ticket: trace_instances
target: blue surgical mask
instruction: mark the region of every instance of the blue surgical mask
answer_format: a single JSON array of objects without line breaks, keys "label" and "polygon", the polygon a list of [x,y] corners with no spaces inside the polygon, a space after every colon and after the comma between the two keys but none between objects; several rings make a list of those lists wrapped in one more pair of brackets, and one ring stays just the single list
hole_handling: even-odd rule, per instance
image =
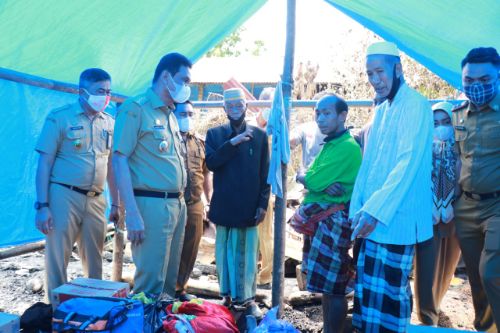
[{"label": "blue surgical mask", "polygon": [[487,84],[475,83],[471,85],[464,86],[464,92],[467,97],[474,105],[478,106],[482,106],[488,103],[493,99],[497,92],[497,84],[496,82],[492,84]]}]

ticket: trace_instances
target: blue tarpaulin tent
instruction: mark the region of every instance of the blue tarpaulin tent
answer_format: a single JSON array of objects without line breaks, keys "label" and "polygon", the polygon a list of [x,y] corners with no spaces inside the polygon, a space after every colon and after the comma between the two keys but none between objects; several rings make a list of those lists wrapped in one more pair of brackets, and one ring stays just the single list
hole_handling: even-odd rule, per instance
[{"label": "blue tarpaulin tent", "polygon": [[[62,2],[57,0],[31,1],[3,0],[0,4],[0,67],[49,79],[74,83],[82,69],[90,67],[102,67],[112,74],[114,91],[126,95],[136,94],[147,86],[159,58],[169,51],[179,51],[196,60],[255,13],[267,1],[263,0],[182,0],[178,1],[146,0],[139,2],[80,0]],[[469,1],[393,0],[325,0],[329,3],[387,40],[395,42],[404,52],[456,87],[460,86],[460,61],[469,49],[480,45],[500,48],[499,20],[500,0]],[[32,205],[35,200],[34,179],[37,158],[34,146],[45,116],[51,109],[76,100],[74,95],[0,79],[0,102],[3,120],[0,126],[0,155],[2,159],[0,170],[2,190],[0,194],[0,247],[39,240],[44,236],[34,228],[34,212]],[[285,15],[285,0],[282,12],[276,15]]]}]

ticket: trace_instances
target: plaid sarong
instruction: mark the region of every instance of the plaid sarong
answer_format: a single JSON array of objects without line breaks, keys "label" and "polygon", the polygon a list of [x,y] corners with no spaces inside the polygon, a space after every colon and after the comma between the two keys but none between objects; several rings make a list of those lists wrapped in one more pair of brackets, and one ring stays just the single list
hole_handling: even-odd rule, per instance
[{"label": "plaid sarong", "polygon": [[347,284],[354,273],[352,257],[348,253],[352,245],[350,238],[352,233],[351,226],[345,211],[338,211],[319,223],[317,230],[311,242],[311,246],[307,258],[307,291],[336,295],[345,295],[345,291]]},{"label": "plaid sarong", "polygon": [[412,302],[412,298],[409,277],[412,267],[415,245],[391,245],[378,243],[365,239],[361,248],[357,264],[353,319],[352,324],[358,331],[374,333],[379,332],[406,332],[410,321]]}]

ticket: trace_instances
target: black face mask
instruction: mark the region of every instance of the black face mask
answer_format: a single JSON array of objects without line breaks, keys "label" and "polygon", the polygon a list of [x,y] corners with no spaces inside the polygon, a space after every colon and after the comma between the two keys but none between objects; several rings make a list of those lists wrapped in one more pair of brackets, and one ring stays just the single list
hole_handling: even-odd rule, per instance
[{"label": "black face mask", "polygon": [[234,120],[228,116],[228,118],[230,122],[231,127],[235,129],[239,129],[244,121],[246,113],[247,112],[243,112],[239,119]]},{"label": "black face mask", "polygon": [[392,101],[399,89],[401,83],[401,79],[396,76],[396,65],[394,65],[393,74],[393,83],[390,91],[387,97],[385,97],[391,101]]}]

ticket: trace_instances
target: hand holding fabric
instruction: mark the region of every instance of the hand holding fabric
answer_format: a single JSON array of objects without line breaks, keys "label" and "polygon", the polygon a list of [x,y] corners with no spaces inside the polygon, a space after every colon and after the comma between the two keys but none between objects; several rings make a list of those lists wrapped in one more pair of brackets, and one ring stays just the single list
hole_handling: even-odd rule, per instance
[{"label": "hand holding fabric", "polygon": [[344,187],[339,183],[338,182],[332,184],[325,189],[324,192],[331,196],[340,196],[344,195],[345,191]]},{"label": "hand holding fabric", "polygon": [[244,142],[251,140],[253,137],[253,131],[250,127],[246,127],[248,128],[243,132],[231,139],[230,141],[233,146],[236,146]]},{"label": "hand holding fabric", "polygon": [[352,221],[352,228],[354,229],[351,238],[353,240],[358,237],[361,238],[366,238],[372,233],[376,226],[378,222],[374,217],[367,213],[362,211],[362,212],[357,213],[354,217]]}]

